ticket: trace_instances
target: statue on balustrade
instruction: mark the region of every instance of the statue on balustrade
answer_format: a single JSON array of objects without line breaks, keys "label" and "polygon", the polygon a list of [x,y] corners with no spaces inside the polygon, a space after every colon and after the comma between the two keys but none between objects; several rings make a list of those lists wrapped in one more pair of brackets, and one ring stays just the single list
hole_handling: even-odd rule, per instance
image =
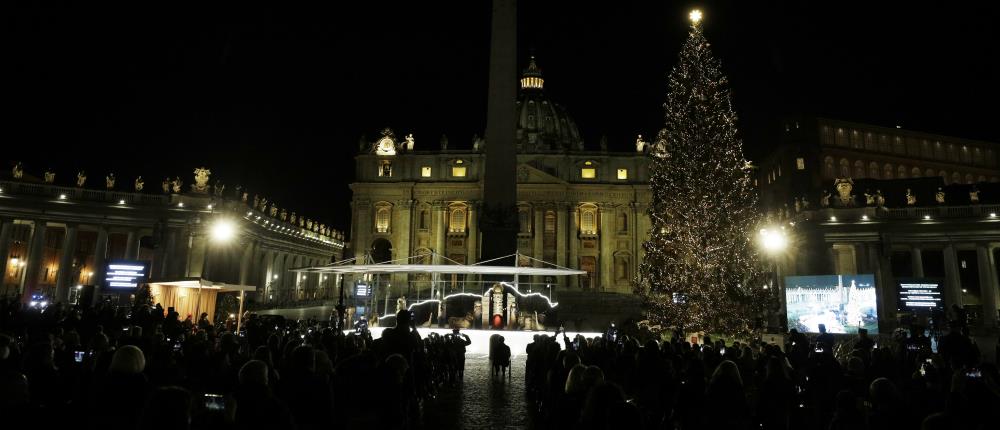
[{"label": "statue on balustrade", "polygon": [[176,194],[180,193],[182,189],[183,182],[178,178],[180,177],[175,177],[175,178],[172,182],[172,192]]},{"label": "statue on balustrade", "polygon": [[870,189],[866,189],[866,191],[864,194],[865,198],[866,206],[873,206],[875,203],[875,195],[870,193]]},{"label": "statue on balustrade", "polygon": [[248,194],[247,192],[243,192],[241,198],[241,200],[245,205],[248,201]]},{"label": "statue on balustrade", "polygon": [[297,217],[296,212],[292,211],[290,215],[290,223],[294,225],[297,223]]},{"label": "statue on balustrade", "polygon": [[980,202],[979,195],[980,192],[977,187],[973,186],[971,190],[969,191],[970,203],[974,204],[978,204]]},{"label": "statue on balustrade", "polygon": [[23,166],[21,162],[17,162],[13,168],[12,169],[12,177],[15,179],[22,179],[23,175]]},{"label": "statue on balustrade", "polygon": [[142,191],[144,187],[144,181],[141,175],[135,179],[134,184],[134,188],[136,192],[142,192]]},{"label": "statue on balustrade", "polygon": [[405,137],[406,144],[405,142],[405,147],[407,151],[413,151],[415,142],[414,143],[414,138],[412,132]]},{"label": "statue on balustrade", "polygon": [[311,219],[307,219],[306,224],[306,228],[311,231],[313,227],[313,222]]},{"label": "statue on balustrade", "polygon": [[830,206],[830,199],[831,195],[827,190],[823,190],[822,195],[820,201],[821,207],[826,208]]},{"label": "statue on balustrade", "polygon": [[305,228],[305,217],[300,217],[299,220],[299,227]]},{"label": "statue on balustrade", "polygon": [[852,194],[853,188],[853,180],[850,178],[837,178],[834,184],[838,194],[838,206],[843,207],[855,207],[854,195]]},{"label": "statue on balustrade", "polygon": [[286,209],[282,209],[280,212],[280,217],[281,221],[287,221],[288,217],[288,213]]},{"label": "statue on balustrade", "polygon": [[275,219],[278,215],[279,207],[275,204],[273,202],[270,208],[270,216]]},{"label": "statue on balustrade", "polygon": [[260,206],[259,210],[265,214],[266,215],[267,214],[268,200],[268,199],[262,197],[260,201]]},{"label": "statue on balustrade", "polygon": [[222,197],[223,194],[225,189],[225,185],[221,181],[217,181],[214,186],[213,189],[214,193],[216,197]]},{"label": "statue on balustrade", "polygon": [[44,182],[48,184],[53,184],[55,180],[55,173],[49,169],[44,173]]},{"label": "statue on balustrade", "polygon": [[875,197],[875,201],[876,207],[884,207],[885,205],[885,199],[880,190],[881,189],[877,189]]},{"label": "statue on balustrade", "polygon": [[163,193],[168,194],[170,193],[171,183],[169,176],[162,181],[162,189]]},{"label": "statue on balustrade", "polygon": [[209,185],[208,184],[211,172],[210,170],[204,167],[200,167],[195,169],[194,170],[194,179],[195,183],[191,185],[192,192],[204,194],[208,192]]},{"label": "statue on balustrade", "polygon": [[935,194],[935,199],[936,203],[940,204],[944,204],[945,202],[945,193],[941,187],[937,187],[939,188]]},{"label": "statue on balustrade", "polygon": [[906,204],[909,206],[914,206],[917,202],[916,196],[913,194],[911,189],[907,187],[905,196],[906,200]]},{"label": "statue on balustrade", "polygon": [[635,142],[636,152],[641,153],[645,152],[647,144],[643,139],[643,138],[641,134],[639,134]]},{"label": "statue on balustrade", "polygon": [[76,184],[77,187],[82,187],[85,185],[87,177],[85,171],[79,171],[77,175],[77,179]]},{"label": "statue on balustrade", "polygon": [[106,176],[106,189],[110,190],[114,189],[115,184],[116,180],[114,173],[110,173],[110,174]]}]

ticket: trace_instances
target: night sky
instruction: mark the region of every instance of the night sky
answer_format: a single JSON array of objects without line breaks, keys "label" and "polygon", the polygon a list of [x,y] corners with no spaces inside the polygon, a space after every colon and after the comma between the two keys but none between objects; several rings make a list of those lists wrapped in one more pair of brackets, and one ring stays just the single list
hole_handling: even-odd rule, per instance
[{"label": "night sky", "polygon": [[[418,150],[436,148],[443,132],[453,148],[470,148],[472,135],[485,133],[490,5],[488,0],[435,2],[364,2],[347,8],[343,2],[274,2],[269,7],[231,2],[197,6],[144,2],[78,2],[73,6],[21,1],[5,13],[4,158],[4,178],[15,160],[25,161],[26,173],[40,176],[47,166],[57,169],[57,183],[69,184],[78,169],[86,169],[94,186],[111,170],[130,188],[133,176],[143,174],[149,191],[157,192],[163,176],[180,176],[190,184],[194,167],[205,165],[229,187],[239,183],[291,209],[347,230],[353,159],[362,133],[373,139],[388,125],[399,135],[414,133]],[[946,3],[901,2],[873,7],[873,2],[635,2],[522,1],[519,7],[519,62],[522,69],[533,51],[545,76],[548,96],[570,109],[591,148],[606,134],[612,149],[629,150],[637,133],[652,135],[661,127],[667,76],[687,31],[687,10],[697,6],[705,12],[705,31],[729,78],[749,157],[758,157],[768,149],[780,114],[810,114],[1000,142],[997,120],[999,36],[994,24],[1000,16],[990,2]]]}]

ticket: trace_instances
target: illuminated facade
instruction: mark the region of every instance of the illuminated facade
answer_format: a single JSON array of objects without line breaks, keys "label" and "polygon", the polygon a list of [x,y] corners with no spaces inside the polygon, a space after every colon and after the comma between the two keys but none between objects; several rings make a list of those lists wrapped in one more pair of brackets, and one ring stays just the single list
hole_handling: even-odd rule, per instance
[{"label": "illuminated facade", "polygon": [[1000,320],[1000,271],[997,266],[1000,261],[1000,162],[1000,146],[994,143],[819,118],[784,121],[776,150],[759,164],[757,179],[767,219],[788,234],[789,250],[775,258],[779,275],[874,274],[881,331],[904,324],[908,318],[926,318],[899,310],[898,280],[912,278],[930,278],[941,281],[945,307],[957,306],[967,309],[974,332],[995,330]]},{"label": "illuminated facade", "polygon": [[[48,300],[76,302],[84,285],[102,285],[103,266],[112,259],[150,261],[152,279],[162,280],[200,278],[216,282],[257,286],[257,294],[248,296],[253,300],[285,301],[334,297],[336,279],[319,275],[296,275],[286,271],[295,267],[324,264],[342,256],[344,245],[342,233],[305,220],[294,222],[275,208],[256,208],[242,196],[212,191],[209,186],[197,191],[198,177],[190,192],[173,191],[161,193],[141,192],[141,180],[137,180],[139,191],[116,190],[111,180],[103,190],[61,185],[15,172],[9,180],[0,180],[0,254],[3,258],[2,294],[23,296],[42,293]],[[217,222],[225,220],[228,231],[220,231]],[[221,233],[229,233],[224,240],[212,240]],[[165,180],[163,190],[170,190],[172,184]]]},{"label": "illuminated facade", "polygon": [[[517,127],[515,144],[517,155],[516,169],[519,231],[516,252],[561,266],[587,271],[589,275],[562,279],[522,279],[525,288],[558,288],[561,300],[600,292],[631,296],[631,280],[642,254],[641,245],[650,229],[646,208],[649,197],[646,146],[634,152],[614,152],[586,149],[577,126],[564,107],[548,99],[543,91],[544,79],[533,58],[522,76],[516,108]],[[486,141],[474,137],[469,149],[452,149],[444,136],[435,150],[414,141],[412,135],[400,140],[387,128],[376,142],[362,141],[356,160],[356,181],[350,186],[353,191],[351,237],[355,257],[377,261],[396,260],[435,253],[444,257],[436,262],[427,256],[422,263],[473,263],[480,262],[483,180]],[[390,294],[428,295],[430,280],[407,275],[394,275]],[[522,258],[520,265],[541,265],[532,259]]]}]

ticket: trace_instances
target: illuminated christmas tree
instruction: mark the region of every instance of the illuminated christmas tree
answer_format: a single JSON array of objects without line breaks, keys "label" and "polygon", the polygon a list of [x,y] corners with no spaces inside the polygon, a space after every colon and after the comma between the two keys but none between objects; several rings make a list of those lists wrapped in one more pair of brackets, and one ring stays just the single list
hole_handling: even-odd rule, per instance
[{"label": "illuminated christmas tree", "polygon": [[644,243],[645,256],[635,286],[636,293],[643,299],[650,324],[683,329],[687,332],[700,331],[730,335],[747,336],[756,331],[767,295],[754,238],[761,221],[749,162],[744,158],[725,76],[721,73],[719,61],[713,57],[702,31],[699,11],[691,14],[692,26],[678,63],[669,75],[669,93],[665,105],[665,127],[650,151],[650,187],[652,196],[649,209],[652,226],[649,240]]}]

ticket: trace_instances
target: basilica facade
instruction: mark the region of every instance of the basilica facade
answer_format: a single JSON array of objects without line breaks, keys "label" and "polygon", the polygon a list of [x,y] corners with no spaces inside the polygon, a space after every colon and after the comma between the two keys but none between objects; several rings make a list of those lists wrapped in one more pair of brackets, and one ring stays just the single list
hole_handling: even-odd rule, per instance
[{"label": "basilica facade", "polygon": [[[518,233],[517,250],[520,265],[542,267],[546,263],[586,271],[588,275],[558,279],[520,279],[524,288],[568,296],[602,293],[632,295],[631,281],[642,258],[642,244],[651,228],[646,208],[649,200],[647,146],[640,136],[632,152],[610,152],[602,141],[598,150],[586,148],[581,133],[567,109],[546,97],[542,74],[533,58],[521,77],[516,109],[516,167]],[[400,137],[387,127],[375,142],[362,140],[356,160],[356,179],[353,185],[351,239],[354,256],[361,261],[390,261],[433,264],[472,264],[480,262],[482,239],[479,226],[482,218],[485,145],[494,144],[475,137],[464,149],[450,148],[446,137],[430,145],[410,135]],[[414,297],[428,294],[432,280],[413,275],[394,274],[387,294]],[[454,280],[443,291],[458,287]]]}]

